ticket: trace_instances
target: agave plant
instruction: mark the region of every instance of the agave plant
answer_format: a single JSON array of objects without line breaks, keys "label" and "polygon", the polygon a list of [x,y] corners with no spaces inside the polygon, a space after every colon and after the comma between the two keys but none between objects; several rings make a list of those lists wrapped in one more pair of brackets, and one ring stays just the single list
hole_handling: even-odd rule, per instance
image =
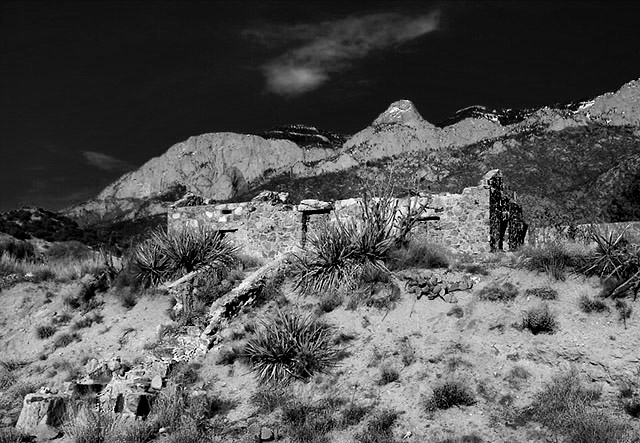
[{"label": "agave plant", "polygon": [[133,260],[138,269],[137,278],[146,287],[151,286],[155,286],[163,282],[170,273],[170,268],[168,259],[163,250],[160,238],[160,233],[157,231],[152,233],[150,237],[137,246],[134,253]]},{"label": "agave plant", "polygon": [[137,246],[134,256],[134,261],[140,270],[138,276],[145,285],[156,285],[169,278],[181,276],[196,270],[207,269],[218,272],[226,272],[236,261],[237,247],[224,238],[218,231],[206,228],[200,228],[166,232],[162,230],[154,230],[148,238]]},{"label": "agave plant", "polygon": [[295,379],[305,380],[317,373],[325,373],[337,364],[338,358],[338,350],[333,340],[334,332],[332,327],[319,322],[310,315],[302,316],[292,312],[284,312],[278,311],[275,315],[262,321],[260,326],[255,335],[247,343],[242,354],[247,358],[252,371],[256,373],[259,383],[286,384]]},{"label": "agave plant", "polygon": [[615,296],[631,289],[636,297],[640,288],[640,247],[630,244],[625,237],[626,229],[617,235],[611,232],[606,235],[599,232],[596,228],[591,228],[590,233],[591,238],[597,245],[596,250],[589,262],[582,270],[587,275],[597,275],[603,280],[615,281],[615,285],[608,295]]}]

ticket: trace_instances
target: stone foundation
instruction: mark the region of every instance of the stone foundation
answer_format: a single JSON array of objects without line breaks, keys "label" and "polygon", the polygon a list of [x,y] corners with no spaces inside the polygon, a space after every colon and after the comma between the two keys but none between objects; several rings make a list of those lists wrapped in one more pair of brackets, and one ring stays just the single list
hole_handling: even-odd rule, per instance
[{"label": "stone foundation", "polygon": [[[294,251],[304,246],[309,236],[323,224],[339,218],[344,221],[350,218],[358,219],[362,208],[360,199],[339,200],[331,203],[305,199],[296,206],[286,202],[286,198],[269,198],[262,195],[249,202],[171,208],[168,213],[168,231],[206,226],[222,231],[240,247],[243,253],[265,259],[272,259],[279,254]],[[523,243],[526,225],[522,219],[522,211],[513,194],[504,185],[500,170],[492,170],[485,175],[478,186],[465,188],[461,194],[435,194],[396,200],[398,214],[406,213],[409,208],[424,207],[418,225],[414,228],[413,235],[418,240],[442,244],[459,252],[476,253],[513,249]]]}]

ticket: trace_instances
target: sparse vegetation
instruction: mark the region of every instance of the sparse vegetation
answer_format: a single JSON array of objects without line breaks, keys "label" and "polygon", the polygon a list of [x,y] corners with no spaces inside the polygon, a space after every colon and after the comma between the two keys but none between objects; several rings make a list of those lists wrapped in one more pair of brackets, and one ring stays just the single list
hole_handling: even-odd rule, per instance
[{"label": "sparse vegetation", "polygon": [[338,411],[339,403],[330,399],[323,399],[315,403],[309,402],[296,401],[286,406],[283,411],[283,420],[287,430],[287,434],[292,442],[297,443],[330,443],[329,437],[327,434],[338,426],[338,422],[335,417],[336,412]]},{"label": "sparse vegetation", "polygon": [[565,280],[567,271],[575,262],[565,245],[559,241],[552,241],[536,247],[525,247],[521,249],[520,253],[523,258],[523,264],[526,269],[541,272],[545,272],[551,276],[556,280]]},{"label": "sparse vegetation", "polygon": [[40,325],[36,327],[36,334],[37,338],[42,339],[50,338],[51,337],[56,333],[57,329],[54,325]]},{"label": "sparse vegetation", "polygon": [[532,334],[536,335],[541,333],[552,334],[556,332],[558,328],[558,324],[555,317],[546,304],[540,306],[528,309],[523,316],[522,323],[522,327],[529,330]]},{"label": "sparse vegetation", "polygon": [[518,289],[511,283],[507,282],[500,285],[496,283],[486,286],[476,293],[477,297],[481,300],[486,301],[495,301],[505,302],[514,300],[518,293]]},{"label": "sparse vegetation", "polygon": [[385,261],[389,269],[393,271],[412,268],[421,268],[425,269],[436,268],[445,268],[449,266],[450,261],[446,252],[442,246],[428,243],[424,243],[411,240],[403,244],[397,245],[389,249],[386,255]]},{"label": "sparse vegetation", "polygon": [[449,380],[437,386],[433,389],[433,393],[431,397],[427,399],[425,406],[427,411],[434,411],[440,409],[448,409],[454,406],[468,406],[473,405],[476,401],[472,392],[468,386],[461,381],[457,380]]},{"label": "sparse vegetation", "polygon": [[589,297],[583,293],[578,300],[578,304],[581,311],[587,313],[598,312],[596,313],[606,312],[610,310],[608,306],[602,299]]},{"label": "sparse vegetation", "polygon": [[263,320],[261,326],[247,342],[242,354],[247,358],[252,371],[256,373],[261,384],[270,383],[286,383],[294,379],[307,379],[316,373],[323,373],[337,364],[337,348],[333,341],[333,328],[316,320],[310,315],[300,315],[296,313],[280,311],[275,315]]},{"label": "sparse vegetation", "polygon": [[393,443],[396,441],[393,436],[392,428],[400,414],[396,411],[387,409],[376,413],[373,418],[369,420],[364,431],[355,435],[355,440],[359,443]]},{"label": "sparse vegetation", "polygon": [[632,311],[632,307],[627,304],[627,302],[621,299],[617,299],[615,302],[615,307],[618,312],[620,321],[622,321],[626,330],[627,327],[627,320],[631,317]]},{"label": "sparse vegetation", "polygon": [[554,289],[546,287],[540,287],[538,288],[527,289],[525,292],[525,296],[530,297],[535,297],[539,298],[543,300],[556,300],[558,296],[558,292]]},{"label": "sparse vegetation", "polygon": [[378,385],[385,385],[396,381],[400,378],[400,374],[398,370],[393,367],[389,365],[383,365],[380,370],[380,376],[378,380]]},{"label": "sparse vegetation", "polygon": [[69,334],[71,333],[60,333],[54,338],[53,343],[54,349],[62,348],[67,346],[75,341],[79,341],[81,339],[79,334],[75,333]]}]

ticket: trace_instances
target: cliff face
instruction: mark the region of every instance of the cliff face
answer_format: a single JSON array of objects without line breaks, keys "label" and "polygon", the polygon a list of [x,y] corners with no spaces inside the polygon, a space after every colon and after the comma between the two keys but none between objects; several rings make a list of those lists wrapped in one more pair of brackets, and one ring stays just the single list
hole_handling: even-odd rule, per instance
[{"label": "cliff face", "polygon": [[160,213],[174,200],[173,190],[189,191],[207,198],[225,200],[247,195],[276,176],[281,184],[296,177],[313,177],[347,170],[372,161],[413,153],[425,153],[439,157],[449,155],[449,150],[474,144],[532,133],[560,132],[570,128],[584,128],[595,125],[610,127],[640,127],[640,79],[624,84],[617,92],[605,94],[588,101],[529,110],[490,110],[481,106],[473,106],[459,112],[443,124],[436,126],[425,120],[409,100],[393,102],[373,123],[344,142],[345,137],[301,125],[279,128],[256,135],[217,133],[195,136],[173,146],[164,154],[149,161],[137,170],[126,174],[103,190],[96,198],[63,211],[67,215],[87,224],[110,220],[127,219]]}]

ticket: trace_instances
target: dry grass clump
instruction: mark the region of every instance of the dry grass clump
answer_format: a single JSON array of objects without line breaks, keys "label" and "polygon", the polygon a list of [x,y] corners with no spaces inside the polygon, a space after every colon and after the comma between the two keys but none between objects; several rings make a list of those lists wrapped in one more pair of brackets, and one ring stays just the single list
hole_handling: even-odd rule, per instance
[{"label": "dry grass clump", "polygon": [[426,400],[425,407],[427,411],[434,411],[440,409],[448,409],[454,406],[469,406],[475,404],[476,400],[470,388],[460,380],[449,380],[437,386],[433,389],[433,393],[431,397]]},{"label": "dry grass clump", "polygon": [[109,265],[105,262],[105,255],[94,253],[85,257],[71,257],[59,259],[51,259],[44,262],[39,262],[33,261],[27,258],[19,259],[5,252],[0,255],[0,275],[16,274],[31,281],[36,282],[51,280],[66,282],[79,279],[87,274],[97,275],[107,270]]},{"label": "dry grass clump", "polygon": [[535,297],[539,298],[543,300],[556,300],[558,297],[558,293],[555,289],[549,288],[540,287],[538,288],[527,289],[524,294],[528,297]]},{"label": "dry grass clump", "polygon": [[524,313],[522,321],[522,329],[528,329],[532,334],[536,335],[541,333],[552,334],[556,332],[558,328],[558,323],[555,318],[555,317],[546,304],[540,306],[531,308]]},{"label": "dry grass clump", "polygon": [[380,375],[377,384],[381,386],[397,381],[400,377],[399,371],[391,366],[387,365],[383,365],[380,369]]},{"label": "dry grass clump", "polygon": [[340,423],[337,416],[341,402],[337,399],[328,398],[315,402],[310,402],[294,401],[283,408],[283,420],[289,440],[296,443],[330,443],[328,433],[337,428]]},{"label": "dry grass clump", "polygon": [[573,266],[576,261],[572,254],[564,243],[557,241],[545,243],[541,246],[531,247],[525,247],[521,248],[519,253],[523,260],[523,267],[532,271],[545,272],[550,275],[556,280],[565,280],[567,271],[569,267]]},{"label": "dry grass clump", "polygon": [[575,370],[561,373],[552,378],[542,391],[536,394],[530,406],[519,412],[519,422],[535,421],[541,424],[554,433],[556,440],[560,434],[565,437],[565,441],[572,443],[599,443],[630,442],[634,441],[631,427],[627,421],[617,418],[606,411],[595,408],[595,402],[601,397],[601,391],[597,389],[592,389],[585,386]]},{"label": "dry grass clump", "polygon": [[364,431],[355,435],[354,438],[359,443],[394,443],[397,441],[394,437],[392,428],[400,414],[394,410],[384,410],[376,413],[373,418],[369,420]]},{"label": "dry grass clump", "polygon": [[474,433],[475,434],[471,434],[458,437],[448,438],[439,441],[438,443],[484,443],[484,441],[481,437]]},{"label": "dry grass clump", "polygon": [[486,286],[476,293],[477,296],[480,300],[498,302],[496,301],[505,302],[514,300],[518,294],[518,290],[511,282],[507,282],[500,285],[496,283]]},{"label": "dry grass clump", "polygon": [[317,373],[324,373],[337,364],[338,358],[338,349],[334,342],[334,329],[328,325],[318,321],[310,315],[302,315],[297,313],[278,311],[276,314],[262,321],[261,326],[247,342],[243,351],[243,356],[248,359],[249,366],[258,377],[259,383],[287,383],[295,379],[305,380]]},{"label": "dry grass clump", "polygon": [[610,309],[606,303],[601,299],[597,298],[593,298],[584,294],[579,297],[578,304],[581,311],[587,313],[598,312],[596,313],[608,312]]},{"label": "dry grass clump", "polygon": [[443,246],[427,243],[420,243],[414,240],[410,240],[404,244],[396,245],[389,249],[386,255],[385,262],[390,270],[394,271],[412,268],[422,268],[426,269],[435,268],[446,268],[450,265],[450,260],[446,251]]},{"label": "dry grass clump", "polygon": [[58,349],[67,346],[75,341],[80,341],[81,339],[80,335],[74,332],[73,334],[67,333],[63,333],[59,334],[55,337],[53,341],[53,345],[54,349]]},{"label": "dry grass clump", "polygon": [[35,331],[36,335],[37,338],[42,339],[50,338],[51,337],[56,333],[57,329],[55,325],[40,325],[38,326],[37,326]]}]

